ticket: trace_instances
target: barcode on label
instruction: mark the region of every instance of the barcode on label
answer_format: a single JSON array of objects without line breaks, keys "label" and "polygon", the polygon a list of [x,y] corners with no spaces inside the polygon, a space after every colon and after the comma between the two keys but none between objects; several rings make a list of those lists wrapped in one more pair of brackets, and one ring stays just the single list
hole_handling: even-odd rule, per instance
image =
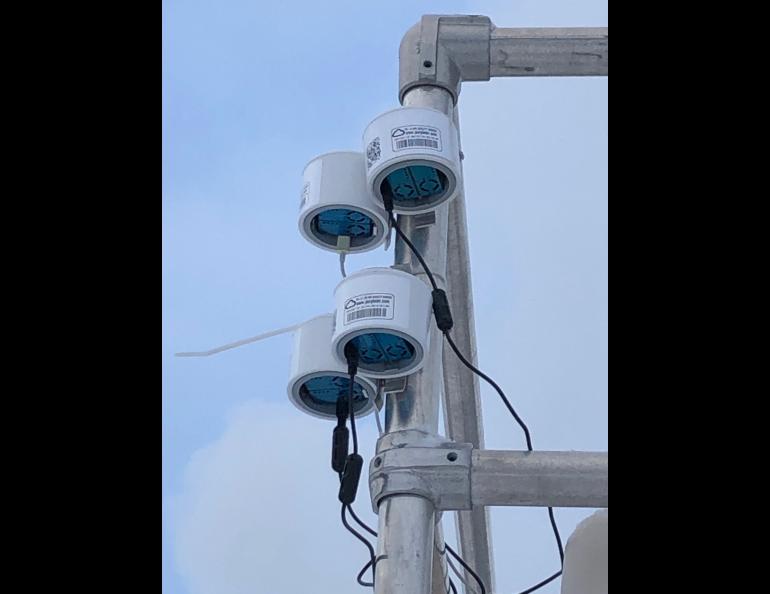
[{"label": "barcode on label", "polygon": [[395,307],[395,295],[387,293],[366,293],[353,296],[345,301],[344,306],[344,315],[340,318],[343,325],[351,324],[363,320],[374,318],[379,319],[390,320],[394,319]]},{"label": "barcode on label", "polygon": [[387,308],[365,308],[346,313],[346,323],[364,318],[370,318],[387,317],[388,312]]},{"label": "barcode on label", "polygon": [[396,150],[405,148],[416,147],[426,147],[435,149],[439,150],[439,143],[435,140],[419,138],[412,138],[408,139],[398,140],[395,142]]}]

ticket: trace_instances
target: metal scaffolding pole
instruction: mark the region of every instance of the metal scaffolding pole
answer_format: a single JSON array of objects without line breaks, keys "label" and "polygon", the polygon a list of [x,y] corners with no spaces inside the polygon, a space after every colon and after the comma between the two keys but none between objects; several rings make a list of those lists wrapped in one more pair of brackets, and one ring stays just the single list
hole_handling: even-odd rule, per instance
[{"label": "metal scaffolding pole", "polygon": [[[543,505],[542,501],[554,501],[548,505],[580,505],[596,502],[606,505],[606,456],[518,455],[483,451],[483,430],[478,379],[451,352],[443,352],[443,338],[432,320],[429,355],[423,370],[409,378],[404,393],[389,395],[386,404],[386,433],[378,442],[378,453],[394,447],[437,447],[428,443],[437,433],[440,385],[442,377],[446,435],[458,444],[472,444],[477,485],[469,510],[456,512],[460,553],[481,577],[490,593],[494,591],[491,539],[486,505]],[[528,29],[496,28],[487,17],[426,15],[404,35],[400,46],[399,95],[403,105],[437,109],[453,118],[459,132],[457,103],[463,81],[487,81],[494,77],[525,76],[606,76],[608,72],[608,28]],[[411,493],[395,492],[379,500],[378,558],[375,594],[446,594],[446,557],[440,553],[443,538],[436,508],[427,496]],[[475,364],[476,348],[464,190],[460,185],[458,197],[429,214],[399,217],[399,224],[423,255],[440,286],[445,287],[455,323],[452,334],[460,351]],[[396,240],[396,264],[428,282],[417,259],[400,239]],[[553,492],[541,488],[545,483],[554,487]],[[517,486],[509,493],[506,485]]]},{"label": "metal scaffolding pole", "polygon": [[[450,203],[447,245],[447,293],[454,320],[452,335],[457,346],[473,364],[477,366],[477,354],[465,201],[464,184],[458,196]],[[476,450],[484,447],[482,414],[478,376],[463,365],[449,347],[445,345],[443,356],[444,390],[444,416],[446,433],[452,440],[462,443],[471,443]],[[494,575],[491,536],[488,510],[481,506],[475,506],[469,511],[459,511],[454,515],[460,554],[477,573],[490,590],[494,592]],[[454,122],[459,131],[459,110],[455,109]],[[466,582],[473,583],[472,577],[465,571]]]},{"label": "metal scaffolding pole", "polygon": [[471,500],[474,505],[497,506],[584,507],[591,508],[608,507],[608,454],[604,452],[562,452],[540,451],[527,452],[484,450],[472,451],[471,474]]},{"label": "metal scaffolding pole", "polygon": [[493,28],[490,37],[490,77],[533,76],[608,76],[608,27],[603,28]]},{"label": "metal scaffolding pole", "polygon": [[[440,583],[433,588],[433,553],[435,546],[436,513],[431,500],[419,496],[398,494],[384,499],[378,509],[379,522],[375,594],[412,594],[447,593]],[[428,357],[423,369],[409,378],[404,392],[389,395],[386,404],[385,434],[378,442],[378,451],[395,441],[406,444],[419,440],[421,436],[437,434],[442,371],[441,352],[442,335],[432,320]],[[416,215],[399,217],[399,226],[420,251],[440,285],[445,283],[448,206],[444,205],[437,209],[434,216]],[[452,115],[453,104],[451,94],[437,87],[417,87],[406,95],[403,102],[405,106],[431,107]],[[408,247],[397,238],[394,261],[428,283],[421,266]],[[446,571],[436,567],[437,571],[446,576]]]}]

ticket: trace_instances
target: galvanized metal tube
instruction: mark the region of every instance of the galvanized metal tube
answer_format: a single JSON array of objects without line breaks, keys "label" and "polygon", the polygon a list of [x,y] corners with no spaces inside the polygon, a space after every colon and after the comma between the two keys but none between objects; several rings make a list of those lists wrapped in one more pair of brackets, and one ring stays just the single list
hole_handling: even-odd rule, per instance
[{"label": "galvanized metal tube", "polygon": [[608,27],[602,28],[496,28],[492,30],[490,41],[490,77],[537,76],[608,76]]},{"label": "galvanized metal tube", "polygon": [[[379,507],[379,535],[377,545],[378,560],[374,594],[444,594],[440,584],[433,585],[433,572],[445,573],[446,567],[434,567],[435,525],[436,513],[432,503],[428,499],[411,495],[394,495],[382,501]],[[389,395],[386,404],[385,441],[392,432],[416,429],[431,434],[437,434],[442,371],[441,354],[441,334],[432,321],[429,351],[425,365],[421,371],[409,377],[406,389],[401,393]],[[447,205],[435,210],[435,218],[425,215],[399,216],[399,224],[402,230],[418,248],[439,282],[444,285],[446,265],[446,245],[448,214]],[[453,103],[450,93],[436,87],[418,87],[407,93],[403,102],[405,106],[431,107],[452,115]],[[401,240],[396,239],[395,262],[429,283],[420,264],[412,252]]]},{"label": "galvanized metal tube", "polygon": [[[455,324],[450,334],[460,350],[472,363],[477,364],[474,313],[464,189],[461,179],[460,194],[449,204],[449,215],[447,245],[447,293]],[[471,443],[477,449],[483,448],[483,422],[478,377],[460,362],[450,348],[445,347],[443,355],[444,397],[444,418],[447,437],[461,443]],[[494,591],[494,568],[488,510],[477,505],[472,510],[457,512],[455,518],[460,554],[479,575],[489,590]],[[459,131],[459,113],[455,108],[453,120]],[[473,583],[472,577],[466,572],[466,582]]]},{"label": "galvanized metal tube", "polygon": [[385,499],[379,506],[377,565],[375,584],[375,594],[431,593],[432,571],[432,555],[434,544],[434,510],[430,501],[422,497],[407,495],[400,495]]},{"label": "galvanized metal tube", "polygon": [[604,508],[608,506],[608,452],[556,452],[542,451],[526,452],[486,450],[474,450],[472,454],[471,477],[471,500],[475,505],[496,506],[523,506]]},{"label": "galvanized metal tube", "polygon": [[423,107],[435,109],[444,113],[452,117],[454,102],[451,94],[443,88],[436,86],[419,86],[410,90],[404,95],[402,103],[404,107]]}]

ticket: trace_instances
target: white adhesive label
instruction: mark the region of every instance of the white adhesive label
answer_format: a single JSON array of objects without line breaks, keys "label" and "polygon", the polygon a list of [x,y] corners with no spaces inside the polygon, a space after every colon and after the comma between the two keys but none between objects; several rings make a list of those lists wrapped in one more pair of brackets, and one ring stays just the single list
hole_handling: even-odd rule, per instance
[{"label": "white adhesive label", "polygon": [[408,126],[402,126],[391,130],[392,147],[393,151],[397,151],[414,148],[426,148],[439,151],[442,150],[441,134],[439,129],[435,127],[422,125],[412,125]]},{"label": "white adhesive label", "polygon": [[301,211],[307,202],[309,195],[310,182],[306,182],[302,188],[300,206],[299,208]]},{"label": "white adhesive label", "polygon": [[344,306],[344,320],[343,324],[346,325],[364,319],[387,319],[392,320],[394,316],[395,302],[395,298],[393,294],[373,293],[369,293],[356,296],[347,300]]}]

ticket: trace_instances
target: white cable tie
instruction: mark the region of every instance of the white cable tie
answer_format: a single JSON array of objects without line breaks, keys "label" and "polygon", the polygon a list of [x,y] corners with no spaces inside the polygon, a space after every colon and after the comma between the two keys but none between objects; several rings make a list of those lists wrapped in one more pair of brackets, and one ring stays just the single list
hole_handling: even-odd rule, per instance
[{"label": "white cable tie", "polygon": [[385,396],[382,392],[382,388],[384,383],[383,380],[377,380],[377,392],[372,402],[374,406],[374,414],[379,434],[381,437],[384,433],[381,421],[377,404],[378,397],[382,396],[383,406]]},{"label": "white cable tie", "polygon": [[339,252],[340,270],[343,278],[346,278],[345,263],[346,256],[351,246],[351,236],[347,235],[337,235],[337,241],[336,248]]},{"label": "white cable tie", "polygon": [[392,229],[393,229],[391,221],[389,217],[388,224],[388,225],[386,233],[386,237],[384,247],[385,252],[389,249],[391,242],[392,233]]},{"label": "white cable tie", "polygon": [[446,561],[448,565],[456,576],[461,582],[465,588],[468,593],[473,594],[477,594],[478,590],[476,584],[472,585],[468,582],[457,567],[453,564],[452,560],[445,550]]},{"label": "white cable tie", "polygon": [[294,325],[274,330],[217,347],[207,351],[195,352],[184,352],[174,353],[178,357],[207,357],[224,351],[229,350],[248,344],[260,341],[274,336],[291,332],[305,324],[318,319],[328,316],[328,313],[319,315]]}]

